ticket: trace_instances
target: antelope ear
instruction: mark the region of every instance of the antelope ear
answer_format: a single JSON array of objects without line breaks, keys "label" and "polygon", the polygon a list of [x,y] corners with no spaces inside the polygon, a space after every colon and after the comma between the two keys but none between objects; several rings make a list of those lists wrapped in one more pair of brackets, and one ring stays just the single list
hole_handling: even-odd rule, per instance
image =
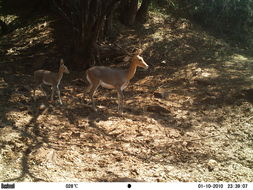
[{"label": "antelope ear", "polygon": [[63,59],[61,57],[60,64],[61,65],[65,64],[64,63]]},{"label": "antelope ear", "polygon": [[144,51],[141,49],[138,49],[134,50],[134,55],[139,55]]},{"label": "antelope ear", "polygon": [[123,61],[126,62],[128,62],[129,61],[131,57],[129,56],[125,56],[127,57],[124,57]]}]

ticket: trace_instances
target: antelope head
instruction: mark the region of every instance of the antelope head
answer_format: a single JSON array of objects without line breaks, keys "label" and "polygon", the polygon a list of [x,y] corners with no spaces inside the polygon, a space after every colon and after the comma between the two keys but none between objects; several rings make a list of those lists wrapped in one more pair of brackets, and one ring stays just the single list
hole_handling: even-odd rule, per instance
[{"label": "antelope head", "polygon": [[64,62],[62,58],[60,61],[60,66],[59,70],[61,73],[65,73],[69,74],[69,70],[68,69],[64,64]]}]

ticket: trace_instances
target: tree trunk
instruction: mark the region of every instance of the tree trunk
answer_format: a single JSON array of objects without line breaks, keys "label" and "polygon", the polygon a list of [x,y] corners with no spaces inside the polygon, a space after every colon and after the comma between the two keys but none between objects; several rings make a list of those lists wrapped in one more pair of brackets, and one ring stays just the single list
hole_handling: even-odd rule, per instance
[{"label": "tree trunk", "polygon": [[138,0],[131,0],[128,12],[128,25],[133,25],[135,21],[136,13],[137,15],[138,5]]},{"label": "tree trunk", "polygon": [[105,22],[104,30],[103,32],[104,36],[110,36],[108,37],[112,36],[113,28],[113,13],[115,9],[116,5],[116,3],[114,6],[108,14],[107,14]]},{"label": "tree trunk", "polygon": [[123,24],[128,25],[133,25],[135,21],[136,13],[137,15],[138,5],[138,0],[121,0],[120,3],[120,15],[121,15],[120,17]]},{"label": "tree trunk", "polygon": [[105,21],[108,16],[112,13],[114,6],[119,0],[69,0],[61,1],[57,3],[57,0],[53,0],[62,16],[65,17],[68,22],[70,22],[73,28],[73,45],[74,53],[73,58],[75,66],[88,67],[96,63],[99,63],[99,50],[98,45],[99,39],[103,39],[103,35],[105,35]]},{"label": "tree trunk", "polygon": [[149,0],[142,0],[142,2],[141,6],[138,11],[136,17],[136,21],[142,23],[146,22],[148,18],[148,9],[151,1]]},{"label": "tree trunk", "polygon": [[8,33],[7,32],[7,24],[1,20],[0,21],[0,35]]},{"label": "tree trunk", "polygon": [[123,24],[127,25],[127,15],[126,13],[128,9],[129,11],[129,0],[120,0],[120,19]]}]

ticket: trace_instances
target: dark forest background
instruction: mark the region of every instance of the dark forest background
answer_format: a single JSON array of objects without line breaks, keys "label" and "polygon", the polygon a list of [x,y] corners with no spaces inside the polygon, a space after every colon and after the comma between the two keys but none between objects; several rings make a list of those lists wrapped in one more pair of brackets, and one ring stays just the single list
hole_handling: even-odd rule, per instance
[{"label": "dark forest background", "polygon": [[[28,17],[39,12],[43,11],[47,14],[56,14],[62,18],[71,35],[71,46],[66,53],[71,55],[70,60],[72,60],[73,66],[86,68],[95,64],[99,64],[102,59],[112,56],[124,54],[123,49],[111,44],[108,49],[108,44],[113,41],[114,37],[118,35],[117,30],[115,30],[115,26],[120,23],[128,27],[139,27],[147,21],[149,17],[149,10],[154,10],[158,12],[164,12],[172,14],[176,17],[184,17],[198,24],[208,31],[227,39],[236,44],[240,44],[244,46],[252,45],[253,8],[253,0],[224,0],[220,1],[210,0],[209,1],[203,0],[32,0],[18,0],[20,1],[10,0],[2,3],[7,7],[11,7],[15,10],[19,9],[25,12],[23,16]],[[12,30],[12,27],[15,23],[6,24],[5,22],[0,20],[2,34]]]}]

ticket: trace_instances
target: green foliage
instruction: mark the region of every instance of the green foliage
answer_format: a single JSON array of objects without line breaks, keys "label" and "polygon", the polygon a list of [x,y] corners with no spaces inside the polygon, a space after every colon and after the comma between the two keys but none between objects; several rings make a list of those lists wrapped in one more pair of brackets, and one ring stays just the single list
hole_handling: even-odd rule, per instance
[{"label": "green foliage", "polygon": [[182,0],[187,4],[192,6],[187,9],[188,16],[192,18],[199,23],[206,27],[214,29],[214,31],[224,33],[230,35],[236,36],[242,39],[244,35],[248,34],[252,31],[253,17],[253,0],[195,0]]},{"label": "green foliage", "polygon": [[182,17],[186,17],[191,19],[205,27],[219,33],[235,37],[238,39],[244,39],[246,35],[250,35],[253,31],[253,0],[157,0],[152,3],[160,6],[167,7],[167,12],[172,12]]},{"label": "green foliage", "polygon": [[253,20],[253,0],[208,0],[210,1],[202,0],[188,0],[188,2],[192,2],[192,7],[188,11],[189,16],[193,17],[197,21],[202,24],[206,26],[214,27],[218,30],[225,32],[249,32],[249,27]]},{"label": "green foliage", "polygon": [[158,14],[158,12],[167,14],[168,13],[168,9],[172,8],[175,9],[176,3],[175,5],[174,0],[151,0],[150,5],[150,10],[154,11],[152,12],[157,12]]}]

